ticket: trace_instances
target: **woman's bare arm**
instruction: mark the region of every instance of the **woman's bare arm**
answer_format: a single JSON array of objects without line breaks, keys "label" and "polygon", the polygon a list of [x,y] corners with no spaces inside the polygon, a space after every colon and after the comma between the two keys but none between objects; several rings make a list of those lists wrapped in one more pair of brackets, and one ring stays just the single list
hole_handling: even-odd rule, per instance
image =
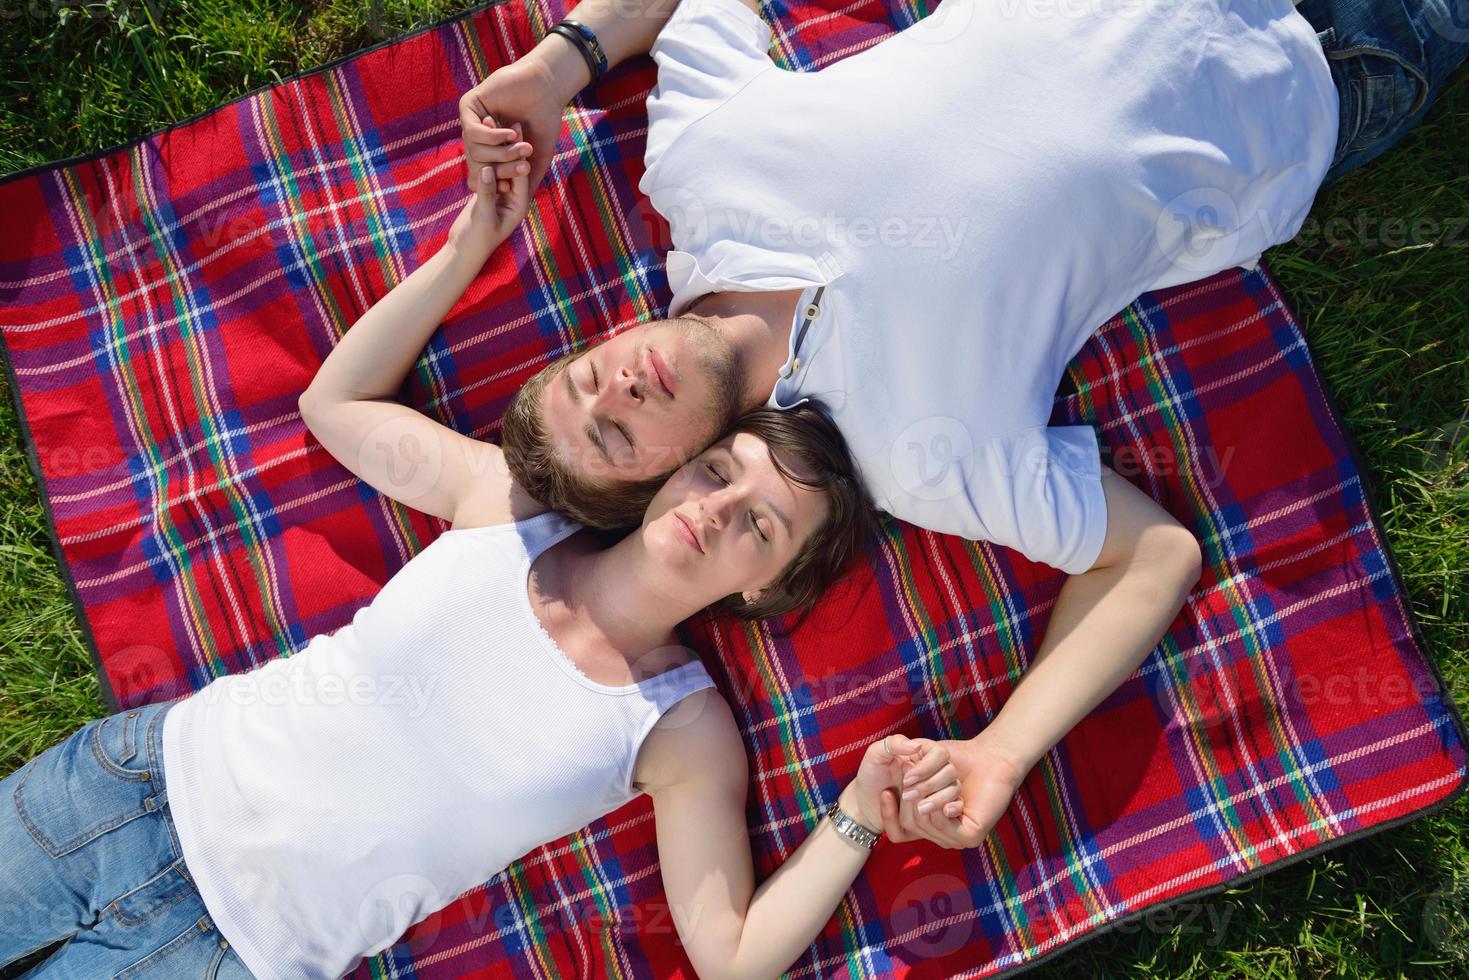
[{"label": "woman's bare arm", "polygon": [[498,446],[463,435],[396,401],[396,394],[429,338],[488,259],[525,212],[526,177],[515,180],[517,198],[497,200],[492,184],[468,199],[446,242],[432,257],[378,301],[345,333],[297,402],[308,429],[336,460],[380,492],[412,507],[454,522],[472,507],[475,523],[500,523],[522,518],[542,509],[514,487]]},{"label": "woman's bare arm", "polygon": [[[784,972],[821,931],[866,861],[870,850],[841,835],[825,817],[791,856],[756,889],[745,813],[748,766],[736,723],[725,701],[708,690],[683,701],[667,715],[677,727],[661,724],[647,737],[638,765],[654,804],[659,860],[675,927],[694,967],[702,979],[775,977]],[[857,778],[838,797],[844,811],[875,830],[880,824],[875,805],[881,788],[899,782],[908,764],[922,777],[922,799],[934,799],[938,805],[958,797],[946,756],[934,742],[895,735],[890,738],[895,756],[888,756],[879,741],[869,746]]]}]

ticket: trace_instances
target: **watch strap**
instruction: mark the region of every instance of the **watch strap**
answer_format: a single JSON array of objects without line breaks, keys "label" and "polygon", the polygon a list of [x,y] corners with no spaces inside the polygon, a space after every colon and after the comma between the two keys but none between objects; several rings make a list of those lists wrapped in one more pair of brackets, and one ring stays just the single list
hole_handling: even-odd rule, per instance
[{"label": "watch strap", "polygon": [[880,833],[872,831],[841,810],[839,802],[833,802],[826,812],[826,816],[830,819],[834,828],[840,833],[861,846],[871,849],[881,837]]}]

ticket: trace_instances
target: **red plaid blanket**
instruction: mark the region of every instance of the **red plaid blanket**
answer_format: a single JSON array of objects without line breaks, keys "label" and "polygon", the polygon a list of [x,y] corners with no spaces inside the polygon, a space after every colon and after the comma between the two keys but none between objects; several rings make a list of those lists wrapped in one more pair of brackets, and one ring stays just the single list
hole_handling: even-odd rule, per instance
[{"label": "red plaid blanket", "polygon": [[[464,193],[455,101],[462,90],[527,50],[566,9],[561,0],[512,0],[266,90],[133,146],[15,177],[0,185],[0,291],[7,365],[66,575],[115,709],[174,697],[301,648],[311,635],[343,625],[445,523],[388,501],[336,464],[303,428],[295,399],[344,330],[440,243]],[[1299,325],[1268,274],[1233,272],[1143,298],[1101,328],[1069,369],[1074,390],[1057,396],[1054,421],[1096,425],[1113,465],[1191,526],[1205,547],[1206,571],[1166,638],[1131,677],[1041,761],[986,844],[966,852],[883,844],[793,976],[990,976],[1033,965],[1081,937],[1444,806],[1465,786],[1464,728],[1416,634],[1358,466],[1316,375]],[[862,745],[891,731],[948,738],[976,733],[1001,707],[1043,633],[1062,575],[1008,551],[888,523],[865,563],[792,638],[764,626],[695,621],[686,630],[739,717],[753,762],[749,822],[761,876],[790,854],[856,768]],[[405,385],[404,400],[463,432],[490,439],[515,387],[551,357],[666,310],[666,226],[637,194],[653,66],[638,57],[572,105],[553,168],[525,223],[446,321]],[[423,922],[353,976],[690,976],[660,883],[646,798],[533,853]],[[915,20],[911,7],[806,3],[775,16],[777,60],[792,70],[816,70]]]}]

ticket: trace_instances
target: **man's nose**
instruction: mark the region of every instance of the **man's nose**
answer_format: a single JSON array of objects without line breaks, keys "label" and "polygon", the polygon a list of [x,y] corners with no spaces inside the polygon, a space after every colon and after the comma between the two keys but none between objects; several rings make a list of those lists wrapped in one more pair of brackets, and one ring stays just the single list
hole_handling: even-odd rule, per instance
[{"label": "man's nose", "polygon": [[625,367],[617,369],[613,376],[597,395],[596,407],[602,411],[623,410],[641,405],[644,398],[643,386],[637,377]]}]

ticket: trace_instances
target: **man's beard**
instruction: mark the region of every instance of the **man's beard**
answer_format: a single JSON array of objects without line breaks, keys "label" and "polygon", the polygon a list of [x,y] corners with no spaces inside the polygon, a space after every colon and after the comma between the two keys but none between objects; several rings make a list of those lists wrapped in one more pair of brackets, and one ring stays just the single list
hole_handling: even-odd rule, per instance
[{"label": "man's beard", "polygon": [[743,356],[716,328],[698,318],[684,316],[673,320],[688,345],[686,349],[696,352],[698,364],[693,368],[709,380],[709,401],[703,413],[714,422],[714,432],[711,441],[718,438],[742,412],[745,383],[745,365]]}]

